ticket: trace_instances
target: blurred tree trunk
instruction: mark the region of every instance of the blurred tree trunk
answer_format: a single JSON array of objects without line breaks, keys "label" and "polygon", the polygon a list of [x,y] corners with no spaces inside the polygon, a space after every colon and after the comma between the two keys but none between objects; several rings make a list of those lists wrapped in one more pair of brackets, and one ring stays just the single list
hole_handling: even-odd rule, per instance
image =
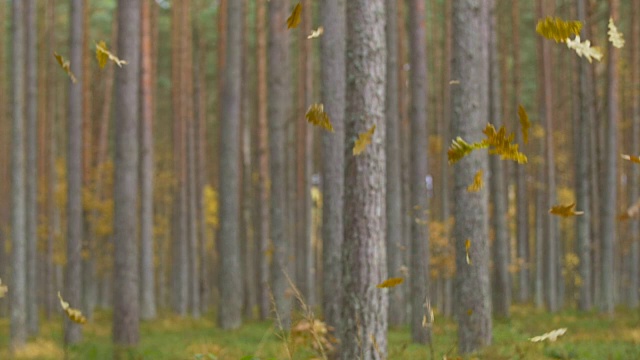
[{"label": "blurred tree trunk", "polygon": [[[509,241],[506,215],[508,210],[505,196],[506,190],[502,160],[497,156],[492,156],[489,160],[490,166],[490,189],[493,206],[492,225],[494,231],[493,258],[495,273],[493,295],[493,308],[498,317],[510,317],[511,293],[511,288],[509,268]],[[497,8],[495,0],[491,0],[489,5],[491,14],[490,25],[489,52],[489,120],[498,128],[503,125],[501,106],[501,85],[500,62],[498,56],[498,39]]]},{"label": "blurred tree trunk", "polygon": [[26,296],[27,306],[27,325],[29,335],[37,335],[39,327],[38,310],[38,281],[37,273],[39,261],[37,255],[38,223],[38,115],[37,38],[38,34],[37,17],[37,3],[33,0],[26,0],[25,4],[26,24],[25,62],[26,72],[26,160],[25,168],[26,184],[26,234],[27,292]]},{"label": "blurred tree trunk", "polygon": [[[11,131],[8,127],[7,112],[7,98],[4,96],[0,98],[0,142],[2,149],[0,152],[0,177],[3,179],[9,179],[10,173],[9,165],[10,161],[9,158],[12,150],[10,138]],[[9,283],[8,272],[8,265],[10,260],[6,251],[6,244],[9,237],[9,219],[10,210],[8,206],[0,208],[0,279],[4,279],[4,283]],[[7,78],[9,62],[6,56],[6,36],[7,32],[0,32],[0,92],[4,94],[8,94],[7,85]],[[9,203],[9,187],[10,181],[2,181],[0,184],[0,200],[4,203]],[[6,2],[0,2],[0,21],[6,24]],[[0,316],[7,316],[9,301],[4,301],[0,303]]]},{"label": "blurred tree trunk", "polygon": [[119,0],[117,13],[118,19],[118,33],[124,35],[118,38],[117,54],[122,58],[127,60],[128,64],[116,72],[115,137],[114,200],[114,287],[113,337],[114,345],[124,347],[135,346],[139,340],[139,300],[138,235],[138,194],[139,184],[138,180],[139,142],[138,132],[139,126],[139,94],[140,38],[141,0]]},{"label": "blurred tree trunk", "polygon": [[344,119],[346,78],[345,57],[346,35],[345,0],[327,0],[321,4],[321,17],[325,30],[324,35],[320,38],[321,44],[322,98],[325,110],[329,116],[335,133],[322,132],[323,174],[322,178],[323,208],[322,222],[323,256],[323,310],[326,323],[339,331],[341,319],[341,301],[342,288],[341,259],[343,239],[343,203],[344,181]]},{"label": "blurred tree trunk", "polygon": [[[77,83],[69,82],[69,105],[67,127],[68,141],[67,156],[67,254],[64,299],[73,306],[80,306],[82,302],[82,258],[81,254],[83,234],[82,187],[82,163],[83,125],[82,118],[84,73],[82,69],[83,41],[83,18],[85,1],[79,0],[73,0],[71,4],[70,25],[70,54],[69,59],[71,66],[71,71],[76,75]],[[65,319],[65,345],[79,343],[82,334],[80,325]]]},{"label": "blurred tree trunk", "polygon": [[11,290],[9,294],[10,298],[11,319],[10,332],[10,346],[12,350],[20,349],[25,345],[27,338],[27,286],[26,239],[25,179],[24,126],[25,116],[24,111],[25,97],[25,42],[24,1],[14,1],[12,5],[12,31],[13,35],[12,42],[12,78],[13,108],[12,152],[12,185],[11,189],[12,195],[12,220],[11,225],[12,263],[11,270],[12,278],[9,286]]},{"label": "blurred tree trunk", "polygon": [[[400,170],[401,162],[399,131],[398,80],[398,17],[397,0],[386,0],[386,6],[385,10],[387,23],[386,36],[387,56],[386,75],[385,110],[387,139],[386,146],[387,155],[386,159],[387,179],[386,187],[387,227],[387,260],[389,277],[404,277],[400,270],[403,265],[402,226],[403,222],[402,203],[402,187]],[[404,326],[406,319],[406,309],[405,290],[401,287],[389,288],[389,326]]]},{"label": "blurred tree trunk", "polygon": [[424,17],[425,9],[424,0],[411,0],[408,5],[409,15],[409,41],[410,55],[411,117],[410,158],[411,166],[410,185],[412,197],[412,201],[408,204],[412,210],[409,281],[410,285],[411,313],[410,319],[412,338],[414,342],[425,344],[430,340],[430,334],[427,328],[422,325],[423,316],[429,316],[425,312],[425,303],[427,302],[429,285],[428,269],[429,259],[429,204],[426,181],[428,170],[427,158],[428,148],[427,113],[427,65],[425,23]]},{"label": "blurred tree trunk", "polygon": [[[441,159],[442,177],[441,184],[442,188],[441,201],[442,220],[445,227],[444,234],[451,245],[452,241],[450,235],[450,198],[451,194],[450,177],[451,173],[446,149],[447,144],[451,142],[451,117],[452,113],[451,100],[451,87],[449,83],[451,79],[452,43],[452,3],[448,0],[445,4],[445,29],[443,69],[443,81],[442,88],[443,94],[442,135],[441,135],[443,147],[441,154]],[[446,316],[452,316],[453,290],[453,283],[451,275],[447,274],[445,278],[443,299],[444,297],[443,314]]]},{"label": "blurred tree trunk", "polygon": [[[607,76],[608,80],[607,103],[608,114],[605,129],[604,164],[604,177],[602,205],[603,212],[601,220],[602,224],[602,296],[601,311],[611,316],[614,314],[615,298],[614,300],[615,283],[614,262],[615,246],[617,239],[616,213],[617,209],[617,164],[618,160],[617,141],[617,128],[619,112],[618,97],[618,72],[617,68],[618,50],[613,47],[612,43],[608,41],[608,61]],[[617,24],[619,2],[615,0],[609,0],[609,16]]]},{"label": "blurred tree trunk", "polygon": [[[347,2],[347,44],[346,73],[350,75],[346,86],[345,138],[344,229],[344,245],[342,255],[343,297],[340,359],[384,359],[387,355],[387,321],[388,297],[386,292],[376,291],[375,286],[387,278],[386,250],[385,158],[385,147],[386,135],[384,119],[386,60],[384,2],[380,0],[352,0]],[[369,146],[358,157],[352,154],[354,139],[374,126],[375,130]]]},{"label": "blurred tree trunk", "polygon": [[151,31],[152,27],[151,22],[151,0],[142,0],[141,17],[141,94],[140,151],[140,220],[141,254],[140,258],[141,264],[140,273],[141,291],[140,314],[143,320],[153,319],[157,316],[155,292],[154,239],[153,229],[154,215],[153,204],[154,182],[154,162],[153,121],[154,114],[153,103],[153,90],[152,73],[153,69],[152,60]]},{"label": "blurred tree trunk", "polygon": [[[461,354],[472,352],[491,343],[491,299],[489,273],[490,256],[489,252],[487,207],[488,195],[486,188],[474,193],[467,192],[467,186],[472,183],[475,173],[481,170],[486,174],[488,169],[488,156],[486,152],[475,152],[460,160],[454,167],[455,176],[454,195],[454,212],[456,221],[453,231],[456,246],[456,313],[458,324],[458,349]],[[460,136],[468,142],[479,141],[489,112],[489,99],[488,95],[489,78],[489,58],[488,50],[490,25],[489,8],[485,2],[467,0],[454,2],[453,7],[453,21],[454,33],[452,78],[460,80],[460,85],[453,88],[453,107],[452,128],[454,136]],[[471,245],[468,251],[472,264],[466,264],[465,241],[470,241]]]},{"label": "blurred tree trunk", "polygon": [[[635,91],[631,90],[632,104],[632,146],[630,150],[632,154],[638,154],[640,151],[640,92],[637,86],[640,82],[640,22],[633,20],[631,28],[631,57],[630,61],[631,73],[631,84],[636,84]],[[640,222],[636,219],[631,219],[630,230],[630,237],[632,242],[631,249],[629,288],[628,303],[631,308],[637,308],[639,304],[640,286]],[[636,202],[640,194],[638,187],[639,183],[640,169],[632,165],[629,184],[629,192],[631,201]],[[640,1],[632,1],[631,18],[636,19],[640,14]]]}]

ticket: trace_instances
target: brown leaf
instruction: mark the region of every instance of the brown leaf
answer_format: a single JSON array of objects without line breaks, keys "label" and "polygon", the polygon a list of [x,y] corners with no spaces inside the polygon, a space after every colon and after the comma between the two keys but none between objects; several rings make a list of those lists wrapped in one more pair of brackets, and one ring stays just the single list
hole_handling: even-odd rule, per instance
[{"label": "brown leaf", "polygon": [[295,28],[300,24],[301,20],[301,16],[302,6],[301,2],[298,2],[295,6],[291,14],[287,20],[287,27],[288,29]]},{"label": "brown leaf", "polygon": [[574,211],[575,203],[570,203],[572,204],[565,205],[561,205],[561,204],[553,206],[549,211],[550,214],[556,215],[564,217],[568,217],[572,216],[581,215],[585,213],[582,211]]},{"label": "brown leaf", "polygon": [[371,140],[376,128],[376,125],[373,125],[369,130],[363,133],[359,134],[359,135],[354,144],[353,151],[353,155],[356,156],[362,153],[371,142]]}]

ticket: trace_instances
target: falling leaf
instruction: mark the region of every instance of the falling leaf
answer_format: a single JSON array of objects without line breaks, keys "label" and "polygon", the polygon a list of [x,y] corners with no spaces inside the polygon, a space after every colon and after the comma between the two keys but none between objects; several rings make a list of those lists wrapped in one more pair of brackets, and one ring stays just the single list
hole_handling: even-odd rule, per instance
[{"label": "falling leaf", "polygon": [[539,336],[535,336],[535,337],[528,339],[532,342],[540,342],[546,340],[548,340],[552,342],[556,341],[559,336],[561,336],[566,333],[567,329],[568,328],[560,328],[544,334]]},{"label": "falling leaf", "polygon": [[634,217],[640,213],[640,199],[639,199],[623,213],[617,218],[621,221],[627,220]]},{"label": "falling leaf", "polygon": [[302,5],[299,1],[294,8],[293,11],[287,20],[287,27],[288,29],[295,28],[300,24],[301,20]]},{"label": "falling leaf", "polygon": [[75,322],[81,324],[85,324],[87,320],[82,314],[79,310],[71,308],[69,304],[70,303],[65,302],[61,296],[59,291],[58,293],[58,297],[60,301],[62,308],[70,319]]},{"label": "falling leaf", "polygon": [[449,83],[449,85],[456,85],[460,84],[460,81],[458,80],[450,80]]},{"label": "falling leaf", "polygon": [[384,281],[376,286],[378,288],[389,288],[394,287],[403,283],[404,282],[404,278],[397,277],[395,278],[390,278]]},{"label": "falling leaf", "polygon": [[8,292],[8,288],[7,286],[2,284],[2,280],[0,278],[0,298],[3,298],[6,294]]},{"label": "falling leaf", "polygon": [[473,314],[473,310],[472,309],[468,309],[467,313],[469,317],[470,316]]},{"label": "falling leaf", "polygon": [[529,130],[531,126],[528,115],[522,105],[518,105],[518,114],[520,121],[521,129],[524,143],[527,144],[529,135]]},{"label": "falling leaf", "polygon": [[470,238],[465,241],[465,243],[466,261],[468,265],[472,265],[472,260],[471,262],[469,251],[471,244]]},{"label": "falling leaf", "polygon": [[617,48],[621,48],[624,46],[625,42],[624,38],[622,33],[620,33],[614,23],[612,18],[610,18],[609,21],[608,26],[608,30],[609,40],[613,45],[613,46]]},{"label": "falling leaf", "polygon": [[490,147],[489,154],[496,154],[501,156],[501,159],[506,159],[515,161],[520,164],[527,163],[528,160],[526,156],[518,150],[519,145],[513,143],[515,136],[512,132],[508,137],[505,126],[501,126],[497,132],[495,128],[492,124],[488,124],[483,132],[486,136],[486,139],[482,142]]},{"label": "falling leaf", "polygon": [[582,23],[579,21],[565,21],[557,17],[552,17],[550,16],[546,18],[538,21],[536,28],[536,32],[549,39],[554,40],[557,42],[565,42],[569,39],[571,35],[578,35],[582,27]]},{"label": "falling leaf", "polygon": [[358,139],[355,141],[353,149],[353,155],[356,156],[362,153],[371,142],[371,139],[375,131],[377,125],[373,125],[369,130],[363,133],[359,134]]},{"label": "falling leaf", "polygon": [[434,312],[432,307],[431,306],[430,301],[427,297],[424,304],[425,312],[423,316],[422,327],[426,328],[428,327],[432,327],[434,322]]},{"label": "falling leaf", "polygon": [[621,157],[622,159],[637,163],[640,163],[640,156],[635,156],[631,155],[621,154]]},{"label": "falling leaf", "polygon": [[467,189],[468,192],[476,192],[480,191],[483,187],[483,180],[482,175],[483,177],[483,172],[484,171],[480,170],[475,174],[473,183],[468,186]]},{"label": "falling leaf", "polygon": [[305,116],[308,122],[312,124],[323,128],[331,132],[335,132],[328,116],[324,111],[322,104],[312,104],[308,110]]},{"label": "falling leaf", "polygon": [[447,152],[449,164],[453,164],[469,154],[474,150],[479,148],[478,143],[470,144],[460,137],[458,137],[452,141],[452,143]]},{"label": "falling leaf", "polygon": [[108,60],[110,60],[120,67],[125,64],[127,64],[127,61],[119,59],[108,50],[105,41],[101,41],[96,44],[96,57],[98,61],[100,68],[104,68]]},{"label": "falling leaf", "polygon": [[77,80],[70,68],[70,61],[66,60],[60,55],[58,53],[54,52],[53,54],[56,59],[61,67],[68,75],[73,83],[76,83]]},{"label": "falling leaf", "polygon": [[549,211],[550,214],[566,217],[575,216],[584,214],[584,212],[582,211],[574,211],[575,203],[570,203],[572,204],[564,205],[556,205],[552,207]]},{"label": "falling leaf", "polygon": [[324,30],[322,26],[321,26],[316,29],[318,30],[313,30],[311,34],[307,37],[307,39],[311,39],[320,37],[323,34]]},{"label": "falling leaf", "polygon": [[593,58],[601,62],[603,56],[602,52],[599,47],[593,46],[592,48],[589,40],[585,40],[584,42],[580,42],[580,36],[576,35],[574,40],[567,39],[566,43],[568,48],[572,49],[576,52],[578,56],[582,57],[583,56],[591,63]]}]

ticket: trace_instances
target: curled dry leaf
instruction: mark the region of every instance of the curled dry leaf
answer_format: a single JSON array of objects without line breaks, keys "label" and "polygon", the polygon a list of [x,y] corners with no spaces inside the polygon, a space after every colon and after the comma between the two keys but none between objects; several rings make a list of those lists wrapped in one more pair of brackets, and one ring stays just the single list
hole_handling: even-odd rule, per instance
[{"label": "curled dry leaf", "polygon": [[67,74],[70,78],[73,83],[76,83],[77,80],[70,68],[70,61],[66,60],[60,55],[58,53],[54,52],[53,54],[57,61],[61,67]]},{"label": "curled dry leaf", "polygon": [[108,60],[110,60],[120,67],[123,65],[127,64],[127,61],[120,59],[114,55],[109,51],[105,42],[101,41],[96,44],[96,57],[98,61],[100,68],[104,68]]},{"label": "curled dry leaf", "polygon": [[322,26],[321,26],[314,30],[313,30],[311,34],[307,37],[307,39],[311,39],[320,37],[323,34],[324,30]]},{"label": "curled dry leaf", "polygon": [[540,342],[546,340],[553,342],[557,340],[557,338],[565,334],[567,330],[567,328],[560,328],[544,334],[539,336],[535,336],[535,337],[528,339],[532,342]]},{"label": "curled dry leaf", "polygon": [[583,215],[584,211],[574,211],[575,203],[570,203],[572,204],[564,205],[561,204],[553,206],[549,211],[550,214],[556,215],[564,217],[568,217],[572,216]]},{"label": "curled dry leaf", "polygon": [[334,132],[333,127],[326,112],[325,113],[322,104],[312,104],[308,110],[305,116],[308,122],[316,126],[326,129],[327,131]]},{"label": "curled dry leaf", "polygon": [[371,142],[371,140],[376,128],[376,125],[373,125],[369,130],[363,133],[359,134],[359,135],[354,144],[353,151],[353,155],[356,156],[362,153]]},{"label": "curled dry leaf", "polygon": [[622,33],[618,31],[618,30],[614,23],[612,18],[610,18],[609,21],[608,26],[608,30],[609,40],[612,44],[613,46],[617,48],[621,48],[624,46],[625,42],[624,38]]},{"label": "curled dry leaf", "polygon": [[473,183],[468,186],[467,189],[468,192],[476,192],[480,191],[483,187],[484,186],[483,179],[483,172],[484,171],[480,170],[475,174]]},{"label": "curled dry leaf", "polygon": [[403,283],[404,282],[404,278],[398,277],[394,278],[390,278],[384,281],[376,286],[378,288],[389,288],[394,287]]},{"label": "curled dry leaf", "polygon": [[295,6],[291,14],[287,19],[287,27],[288,29],[295,28],[300,24],[301,20],[302,5],[299,1]]},{"label": "curled dry leaf", "polygon": [[60,301],[61,306],[64,311],[71,320],[79,324],[85,324],[87,320],[82,314],[81,311],[78,310],[70,307],[69,303],[65,302],[61,296],[60,292],[58,292],[58,297]]}]

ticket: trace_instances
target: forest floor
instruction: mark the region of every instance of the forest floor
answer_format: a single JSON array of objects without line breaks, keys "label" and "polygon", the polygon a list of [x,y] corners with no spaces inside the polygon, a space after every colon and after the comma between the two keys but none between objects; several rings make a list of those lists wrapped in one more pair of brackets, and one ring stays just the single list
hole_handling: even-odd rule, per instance
[{"label": "forest floor", "polygon": [[[551,314],[524,306],[513,306],[511,320],[494,320],[493,345],[468,359],[635,359],[640,359],[640,311],[618,310],[613,320],[596,312],[585,313],[569,310],[556,314]],[[141,323],[141,340],[137,349],[130,351],[130,359],[220,360],[316,359],[320,357],[304,341],[289,346],[293,356],[287,355],[283,339],[273,328],[271,322],[259,322],[249,323],[234,331],[223,331],[217,328],[211,317],[199,320],[166,316],[158,320]],[[84,326],[84,339],[82,343],[70,349],[68,359],[97,360],[112,358],[110,313],[98,312],[94,320]],[[61,321],[59,317],[54,321],[46,321],[41,324],[41,335],[31,340],[26,348],[13,358],[17,359],[29,359],[56,360],[65,358],[62,343]],[[433,348],[436,359],[463,359],[456,356],[456,328],[454,320],[441,318],[436,314],[433,333]],[[431,359],[429,346],[411,344],[408,329],[392,329],[389,333],[389,359]],[[8,350],[9,321],[5,318],[0,320],[0,359],[11,359]],[[528,339],[559,328],[568,328],[567,332],[554,342],[533,343]]]}]

